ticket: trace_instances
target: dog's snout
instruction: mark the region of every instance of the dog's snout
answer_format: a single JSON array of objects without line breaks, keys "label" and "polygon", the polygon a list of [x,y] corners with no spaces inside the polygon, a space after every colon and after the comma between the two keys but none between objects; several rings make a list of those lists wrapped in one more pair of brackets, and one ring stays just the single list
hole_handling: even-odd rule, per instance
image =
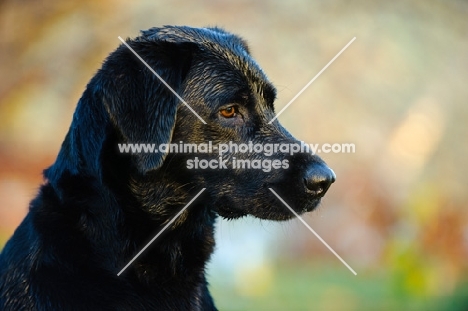
[{"label": "dog's snout", "polygon": [[336,180],[336,176],[332,169],[328,168],[325,164],[314,164],[306,173],[304,179],[305,186],[308,192],[310,192],[316,196],[320,197],[324,196],[327,191],[333,182]]}]

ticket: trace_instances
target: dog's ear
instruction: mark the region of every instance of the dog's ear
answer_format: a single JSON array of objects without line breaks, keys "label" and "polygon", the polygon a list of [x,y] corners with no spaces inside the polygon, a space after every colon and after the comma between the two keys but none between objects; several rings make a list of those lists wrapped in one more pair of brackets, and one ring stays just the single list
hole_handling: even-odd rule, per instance
[{"label": "dog's ear", "polygon": [[[108,57],[99,73],[100,86],[104,104],[112,124],[119,132],[125,143],[141,144],[140,143],[160,145],[171,141],[179,100],[146,66],[142,61],[137,58],[127,46],[122,45]],[[169,42],[162,40],[150,39],[143,36],[132,40],[126,40],[129,45],[174,91],[180,94],[184,79],[190,69],[193,51],[196,46],[193,42]],[[152,152],[150,153],[132,154],[133,162],[141,173],[144,174],[161,166],[166,156],[166,153]]]}]

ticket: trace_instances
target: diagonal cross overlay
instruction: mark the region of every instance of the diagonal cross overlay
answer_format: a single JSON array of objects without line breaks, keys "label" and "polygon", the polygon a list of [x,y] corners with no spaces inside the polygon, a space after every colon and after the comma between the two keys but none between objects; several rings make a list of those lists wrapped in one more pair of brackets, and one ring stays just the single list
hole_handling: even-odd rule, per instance
[{"label": "diagonal cross overlay", "polygon": [[353,42],[356,38],[357,37],[353,37],[353,39],[344,47],[342,49],[333,59],[328,62],[326,66],[322,68],[322,70],[313,77],[296,95],[278,112],[275,117],[268,122],[268,124],[270,124],[275,120],[303,93],[329,66],[330,65],[338,58],[338,56],[342,54]]},{"label": "diagonal cross overlay", "polygon": [[[332,63],[355,41],[356,37],[353,37],[342,49],[297,93],[268,123],[269,125],[274,121],[308,88]],[[141,56],[136,53],[128,43],[119,36],[118,38],[165,86],[203,123],[207,124],[201,116],[196,113],[193,108],[161,77]],[[117,275],[120,276],[144,251],[187,209],[190,204],[194,202],[197,197],[201,195],[207,188],[203,188],[200,192],[196,194],[194,198],[183,207],[159,232],[135,255]],[[324,244],[354,275],[358,275],[322,238],[277,194],[273,189],[269,188],[269,189],[293,214],[298,219]]]},{"label": "diagonal cross overlay", "polygon": [[146,61],[135,52],[128,44],[128,43],[119,36],[118,35],[118,39],[136,56],[153,74],[171,91],[182,103],[186,105],[189,110],[199,119],[202,123],[207,124],[202,117],[198,115],[195,111],[175,90],[152,68],[148,65]]},{"label": "diagonal cross overlay", "polygon": [[341,261],[354,275],[358,275],[357,274],[339,255],[321,238],[303,219],[303,218],[298,215],[272,188],[268,188],[288,209],[306,226],[323,244]]},{"label": "diagonal cross overlay", "polygon": [[137,258],[155,241],[175,220],[187,209],[190,204],[194,202],[194,200],[207,188],[202,188],[202,190],[196,194],[194,198],[187,203],[167,224],[157,233],[155,237],[152,238],[150,242],[149,242],[131,259],[128,263],[116,276],[120,276]]}]

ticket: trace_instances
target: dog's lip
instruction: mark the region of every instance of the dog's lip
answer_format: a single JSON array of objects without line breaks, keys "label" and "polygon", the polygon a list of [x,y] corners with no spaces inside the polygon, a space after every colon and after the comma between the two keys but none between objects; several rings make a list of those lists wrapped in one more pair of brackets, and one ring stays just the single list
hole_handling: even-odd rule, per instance
[{"label": "dog's lip", "polygon": [[319,205],[321,201],[321,198],[316,198],[318,199],[313,199],[312,202],[303,207],[301,211],[302,213],[309,212],[310,212],[316,209]]}]

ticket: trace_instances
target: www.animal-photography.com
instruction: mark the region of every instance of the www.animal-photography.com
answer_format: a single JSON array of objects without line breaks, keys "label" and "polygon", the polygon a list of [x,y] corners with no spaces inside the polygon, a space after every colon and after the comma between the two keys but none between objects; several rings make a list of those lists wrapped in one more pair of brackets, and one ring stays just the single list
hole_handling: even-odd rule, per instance
[{"label": "www.animal-photography.com", "polygon": [[1,34],[0,111],[0,310],[466,310],[468,303],[468,248],[467,175],[463,165],[468,153],[466,143],[468,111],[466,81],[468,73],[467,4],[463,0],[397,1],[218,1],[65,2],[51,1],[5,1],[0,7]]}]

